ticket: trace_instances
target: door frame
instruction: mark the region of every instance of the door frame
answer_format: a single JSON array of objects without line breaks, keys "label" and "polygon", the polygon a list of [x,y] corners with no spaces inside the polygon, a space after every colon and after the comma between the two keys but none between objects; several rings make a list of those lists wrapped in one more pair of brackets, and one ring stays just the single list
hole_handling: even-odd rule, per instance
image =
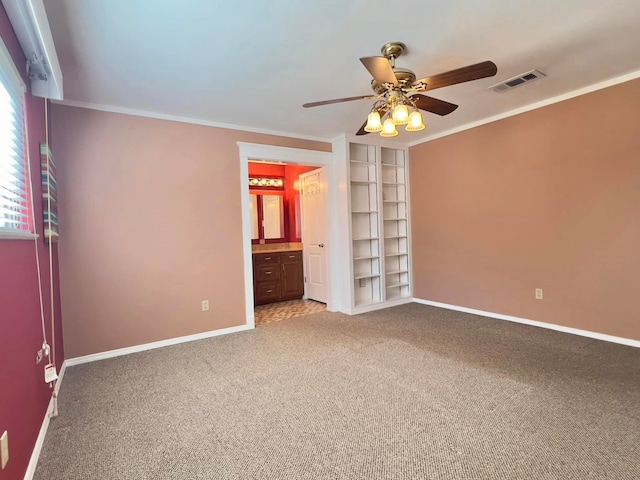
[{"label": "door frame", "polygon": [[241,207],[244,271],[246,325],[251,328],[255,328],[253,270],[251,236],[251,216],[249,210],[249,178],[248,165],[249,161],[264,161],[307,165],[321,167],[325,167],[327,187],[326,205],[327,247],[327,311],[338,311],[336,303],[339,298],[339,282],[336,275],[339,270],[339,259],[337,247],[338,231],[339,227],[337,219],[338,205],[338,185],[333,153],[319,151],[242,142],[237,142],[239,149],[240,171]]}]

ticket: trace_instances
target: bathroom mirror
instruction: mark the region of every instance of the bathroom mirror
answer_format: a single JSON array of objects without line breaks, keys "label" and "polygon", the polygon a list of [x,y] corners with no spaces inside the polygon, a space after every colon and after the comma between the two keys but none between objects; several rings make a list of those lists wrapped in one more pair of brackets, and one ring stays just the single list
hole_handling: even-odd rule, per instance
[{"label": "bathroom mirror", "polygon": [[282,195],[264,195],[250,194],[250,202],[252,222],[252,240],[284,240],[285,236],[284,221],[284,207]]}]

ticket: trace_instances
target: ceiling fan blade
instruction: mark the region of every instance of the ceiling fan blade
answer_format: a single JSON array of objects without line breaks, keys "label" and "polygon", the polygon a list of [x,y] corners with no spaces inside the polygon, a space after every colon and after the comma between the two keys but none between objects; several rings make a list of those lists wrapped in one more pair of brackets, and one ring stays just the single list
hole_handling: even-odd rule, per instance
[{"label": "ceiling fan blade", "polygon": [[365,121],[360,128],[356,134],[358,136],[369,134],[370,132],[365,131],[364,129],[368,122],[366,121]]},{"label": "ceiling fan blade", "polygon": [[348,97],[342,98],[323,101],[313,102],[303,104],[303,108],[307,108],[338,103],[346,102],[356,100],[366,100],[375,98],[375,96],[369,95],[362,96]]},{"label": "ceiling fan blade", "polygon": [[416,94],[409,98],[413,99],[417,99],[416,106],[420,109],[442,116],[447,115],[451,113],[458,108],[458,105],[454,104],[448,102],[424,95]]},{"label": "ceiling fan blade", "polygon": [[399,84],[396,76],[387,58],[383,57],[364,57],[359,59],[378,83],[390,83],[396,86]]},{"label": "ceiling fan blade", "polygon": [[492,61],[487,61],[464,67],[439,74],[429,77],[422,78],[413,83],[413,85],[420,83],[426,84],[425,91],[431,90],[457,84],[493,76],[497,74],[497,67]]}]

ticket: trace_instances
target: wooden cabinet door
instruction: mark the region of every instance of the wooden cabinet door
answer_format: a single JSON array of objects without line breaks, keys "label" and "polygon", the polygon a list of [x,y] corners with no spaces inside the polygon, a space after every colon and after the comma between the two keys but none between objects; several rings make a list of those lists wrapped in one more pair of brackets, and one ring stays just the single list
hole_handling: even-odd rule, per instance
[{"label": "wooden cabinet door", "polygon": [[281,274],[281,298],[286,299],[301,298],[304,293],[303,268],[301,252],[288,252],[280,254]]}]

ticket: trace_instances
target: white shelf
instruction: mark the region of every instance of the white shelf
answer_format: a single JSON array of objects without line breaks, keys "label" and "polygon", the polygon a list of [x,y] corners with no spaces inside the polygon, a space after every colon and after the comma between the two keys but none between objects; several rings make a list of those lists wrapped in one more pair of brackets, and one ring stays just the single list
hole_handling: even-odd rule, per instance
[{"label": "white shelf", "polygon": [[361,160],[355,160],[351,159],[350,162],[352,163],[370,165],[375,165],[375,163],[373,162]]},{"label": "white shelf", "polygon": [[351,239],[355,242],[358,241],[366,241],[379,240],[379,238],[377,237],[367,237],[365,238],[355,238]]},{"label": "white shelf", "polygon": [[357,303],[356,308],[358,308],[370,306],[379,303],[379,300],[369,299],[365,300],[362,300],[358,302]]},{"label": "white shelf", "polygon": [[388,239],[394,239],[407,238],[407,236],[405,235],[400,235],[396,236],[386,236],[383,238]]},{"label": "white shelf", "polygon": [[351,181],[351,184],[354,185],[374,185],[378,182],[374,181]]},{"label": "white shelf", "polygon": [[373,274],[366,274],[358,275],[354,276],[354,280],[357,280],[371,278],[375,278],[380,277],[381,274],[375,274],[371,273]]},{"label": "white shelf", "polygon": [[393,204],[408,203],[404,200],[383,200],[383,203],[389,204]]},{"label": "white shelf", "polygon": [[408,253],[406,252],[404,253],[391,253],[385,254],[385,257],[395,257],[399,256],[408,255]]},{"label": "white shelf", "polygon": [[405,165],[399,165],[391,164],[381,163],[382,167],[387,168],[394,168],[398,169],[401,168],[405,168]]},{"label": "white shelf", "polygon": [[392,182],[382,182],[382,185],[385,186],[402,186],[406,185],[404,183]]},{"label": "white shelf", "polygon": [[387,275],[405,274],[408,273],[408,270],[397,270],[393,271],[388,271],[384,273]]},{"label": "white shelf", "polygon": [[365,260],[377,259],[380,257],[377,255],[375,256],[366,256],[354,257],[354,261]]},{"label": "white shelf", "polygon": [[403,283],[402,283],[387,285],[386,288],[388,289],[402,287],[408,287],[409,285],[408,281]]},{"label": "white shelf", "polygon": [[375,210],[363,210],[359,211],[352,211],[352,214],[364,214],[379,213]]}]

